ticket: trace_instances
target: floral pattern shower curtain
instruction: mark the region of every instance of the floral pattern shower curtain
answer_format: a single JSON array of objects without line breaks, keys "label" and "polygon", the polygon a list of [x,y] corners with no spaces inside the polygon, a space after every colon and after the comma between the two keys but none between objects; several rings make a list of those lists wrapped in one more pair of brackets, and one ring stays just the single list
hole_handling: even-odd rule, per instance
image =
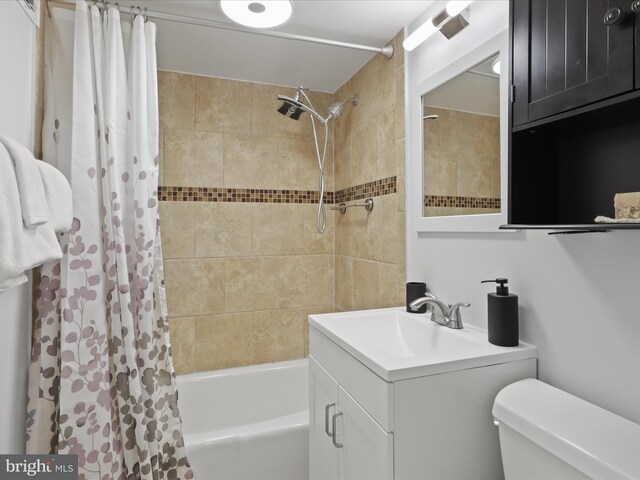
[{"label": "floral pattern shower curtain", "polygon": [[137,15],[131,25],[121,22],[116,7],[104,12],[79,0],[73,22],[64,11],[50,21],[46,56],[44,158],[68,175],[73,189],[74,215],[72,231],[61,237],[65,258],[43,267],[39,288],[29,384],[27,452],[78,454],[80,479],[189,479],[194,477],[185,453],[170,350],[157,210],[158,166],[158,110],[155,42],[156,26]]}]

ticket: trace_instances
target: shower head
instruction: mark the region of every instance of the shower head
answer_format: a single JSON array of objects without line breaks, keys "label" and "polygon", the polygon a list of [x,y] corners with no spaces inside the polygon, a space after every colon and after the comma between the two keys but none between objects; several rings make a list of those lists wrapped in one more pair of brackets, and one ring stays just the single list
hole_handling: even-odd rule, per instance
[{"label": "shower head", "polygon": [[295,98],[288,97],[284,95],[278,95],[277,99],[284,103],[276,110],[281,114],[298,121],[303,111],[308,113],[317,120],[324,124],[343,115],[346,103],[351,102],[354,107],[358,105],[359,97],[356,95],[342,102],[336,102],[330,105],[327,117],[323,118],[313,107],[307,105],[301,101],[300,96],[304,96],[309,104],[312,103],[304,91],[308,89],[302,87],[298,87]]},{"label": "shower head", "polygon": [[304,111],[301,107],[301,103],[298,100],[279,95],[277,99],[283,102],[282,107],[279,107],[277,111],[283,115],[284,115],[295,120],[298,120]]},{"label": "shower head", "polygon": [[283,101],[283,104],[278,110],[279,113],[295,120],[298,120],[304,111],[302,102],[300,102],[300,96],[304,89],[301,85],[297,90],[294,99],[290,98],[283,95],[278,95],[278,100]]},{"label": "shower head", "polygon": [[344,112],[344,104],[339,102],[336,102],[331,105],[330,106],[328,111],[329,113],[328,115],[328,119],[336,119],[340,117],[341,117]]},{"label": "shower head", "polygon": [[[303,87],[298,87],[295,98],[291,98],[283,95],[278,95],[277,99],[283,102],[282,106],[278,108],[278,112],[290,118],[297,120],[303,112],[307,112],[311,117],[315,147],[318,163],[320,176],[319,185],[319,197],[318,208],[316,218],[316,228],[319,234],[324,233],[327,225],[324,203],[324,168],[327,149],[327,144],[329,135],[328,122],[333,119],[339,118],[344,112],[345,104],[351,102],[355,107],[358,103],[358,95],[341,102],[333,103],[329,108],[327,117],[323,118],[314,108],[311,100]],[[322,149],[319,144],[315,120],[318,120],[324,127],[324,146]],[[306,104],[302,102],[301,98],[306,100]]]},{"label": "shower head", "polygon": [[296,94],[296,98],[292,98],[282,95],[278,95],[278,100],[282,101],[283,105],[277,109],[278,112],[286,116],[295,120],[298,120],[303,112],[307,112],[322,123],[325,123],[325,119],[311,107],[306,105],[299,100],[301,87]]},{"label": "shower head", "polygon": [[343,115],[346,103],[351,102],[354,107],[358,105],[359,98],[356,94],[356,96],[350,98],[342,102],[336,102],[330,105],[328,112],[327,121],[339,118]]}]

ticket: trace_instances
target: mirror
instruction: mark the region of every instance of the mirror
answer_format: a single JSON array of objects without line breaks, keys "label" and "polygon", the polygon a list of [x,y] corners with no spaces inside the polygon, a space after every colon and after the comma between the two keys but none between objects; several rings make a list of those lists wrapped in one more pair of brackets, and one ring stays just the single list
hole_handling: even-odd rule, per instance
[{"label": "mirror", "polygon": [[430,217],[491,214],[500,213],[500,70],[501,64],[498,52],[422,96],[423,114],[423,217]]},{"label": "mirror", "polygon": [[507,179],[508,145],[507,133],[508,107],[508,32],[506,30],[461,53],[450,43],[450,57],[440,60],[447,63],[440,68],[422,70],[427,77],[411,86],[410,111],[409,179],[412,230],[420,232],[498,232],[500,225],[507,223]]}]

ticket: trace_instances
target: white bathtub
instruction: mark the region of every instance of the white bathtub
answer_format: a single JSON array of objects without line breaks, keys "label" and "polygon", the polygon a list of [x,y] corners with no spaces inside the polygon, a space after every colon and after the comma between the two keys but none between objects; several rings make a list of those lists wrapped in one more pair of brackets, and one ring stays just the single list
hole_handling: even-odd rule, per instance
[{"label": "white bathtub", "polygon": [[179,406],[183,422],[184,436],[187,452],[197,480],[304,480],[308,478],[308,363],[306,359],[178,376]]}]

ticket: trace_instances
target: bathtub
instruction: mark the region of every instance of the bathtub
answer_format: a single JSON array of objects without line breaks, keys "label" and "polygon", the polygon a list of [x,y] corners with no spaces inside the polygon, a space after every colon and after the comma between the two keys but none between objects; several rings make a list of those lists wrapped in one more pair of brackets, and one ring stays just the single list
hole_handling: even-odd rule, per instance
[{"label": "bathtub", "polygon": [[187,453],[197,480],[304,480],[308,478],[308,360],[297,360],[177,376],[179,407],[183,422],[183,431]]}]

